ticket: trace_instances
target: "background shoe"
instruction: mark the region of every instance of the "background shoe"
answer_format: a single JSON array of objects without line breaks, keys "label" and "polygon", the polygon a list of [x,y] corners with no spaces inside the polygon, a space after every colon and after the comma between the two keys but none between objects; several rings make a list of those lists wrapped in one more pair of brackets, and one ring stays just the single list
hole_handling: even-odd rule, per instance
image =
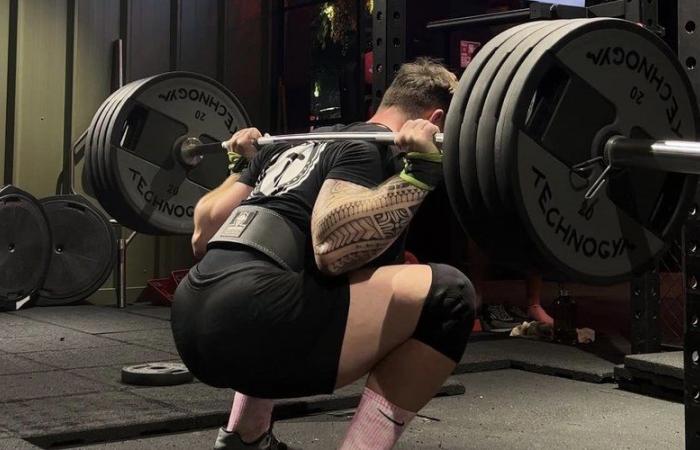
[{"label": "background shoe", "polygon": [[497,332],[510,332],[511,329],[521,324],[521,321],[513,316],[505,309],[504,305],[486,305],[482,310],[482,323],[486,331]]},{"label": "background shoe", "polygon": [[266,450],[296,450],[279,441],[272,433],[272,428],[266,432],[257,440],[251,443],[245,443],[236,432],[229,432],[223,428],[220,428],[217,439],[214,445],[214,450],[249,450],[253,449]]},{"label": "background shoe", "polygon": [[535,320],[537,319],[530,318],[527,312],[526,312],[521,308],[517,306],[511,305],[505,305],[504,308],[507,313],[511,315],[514,319],[520,323],[527,321]]}]

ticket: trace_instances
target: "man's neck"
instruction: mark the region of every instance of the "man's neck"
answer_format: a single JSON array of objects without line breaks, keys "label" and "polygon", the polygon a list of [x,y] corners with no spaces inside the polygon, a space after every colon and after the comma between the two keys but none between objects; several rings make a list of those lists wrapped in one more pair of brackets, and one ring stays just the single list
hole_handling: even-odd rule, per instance
[{"label": "man's neck", "polygon": [[392,106],[393,107],[381,108],[374,114],[372,118],[368,120],[368,123],[376,123],[385,126],[394,132],[398,132],[408,119],[404,113],[397,108]]}]

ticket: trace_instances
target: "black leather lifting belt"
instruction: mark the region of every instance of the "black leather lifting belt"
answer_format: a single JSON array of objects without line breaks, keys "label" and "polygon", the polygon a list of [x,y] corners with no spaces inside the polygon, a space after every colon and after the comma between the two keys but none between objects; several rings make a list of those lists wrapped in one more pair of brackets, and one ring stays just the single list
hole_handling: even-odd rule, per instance
[{"label": "black leather lifting belt", "polygon": [[306,236],[293,224],[278,213],[264,207],[245,205],[236,208],[208,243],[208,247],[226,248],[226,244],[241,244],[256,249],[269,257],[286,269],[298,272],[303,269],[306,246]]}]

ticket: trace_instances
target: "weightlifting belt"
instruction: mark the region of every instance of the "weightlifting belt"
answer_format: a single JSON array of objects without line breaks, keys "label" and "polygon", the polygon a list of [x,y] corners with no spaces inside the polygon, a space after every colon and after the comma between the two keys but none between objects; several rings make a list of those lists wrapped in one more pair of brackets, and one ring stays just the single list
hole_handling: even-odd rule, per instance
[{"label": "weightlifting belt", "polygon": [[257,250],[269,257],[286,269],[297,272],[303,270],[306,245],[306,236],[293,224],[279,214],[269,209],[257,206],[245,205],[236,208],[208,243],[208,247],[224,248],[229,244],[241,244]]}]

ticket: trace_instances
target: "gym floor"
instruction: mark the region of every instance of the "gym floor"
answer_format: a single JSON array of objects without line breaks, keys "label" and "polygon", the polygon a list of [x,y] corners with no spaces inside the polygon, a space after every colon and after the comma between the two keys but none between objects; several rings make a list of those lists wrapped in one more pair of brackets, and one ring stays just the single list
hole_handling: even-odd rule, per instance
[{"label": "gym floor", "polygon": [[[211,448],[218,426],[225,421],[232,395],[197,382],[171,387],[138,387],[121,384],[119,377],[121,366],[145,362],[178,360],[169,327],[169,308],[137,303],[121,311],[110,306],[84,304],[70,307],[34,308],[13,313],[0,313],[0,400],[3,418],[0,422],[0,449],[42,447],[126,449],[131,448]],[[401,440],[399,448],[509,449],[528,448],[606,449],[611,448],[683,448],[683,404],[622,391],[615,383],[614,372],[630,349],[623,337],[603,334],[594,345],[579,348],[480,333],[474,336],[456,375],[445,384],[446,396],[432,400]],[[343,434],[362,388],[361,382],[341,390],[334,395],[279,402],[276,410],[281,418],[275,428],[282,439],[303,448],[333,448]],[[599,303],[597,313],[605,315],[604,303]],[[625,302],[609,303],[616,311]]]},{"label": "gym floor", "polygon": [[[599,385],[514,370],[494,371],[455,376],[467,389],[464,395],[433,399],[398,442],[397,449],[670,449],[683,448],[683,405],[620,391],[610,384]],[[306,449],[331,449],[342,440],[351,410],[277,422],[275,427],[278,437],[287,443]],[[216,436],[216,428],[203,431],[175,434],[85,447],[92,449],[181,449],[206,448],[212,444]]]}]

